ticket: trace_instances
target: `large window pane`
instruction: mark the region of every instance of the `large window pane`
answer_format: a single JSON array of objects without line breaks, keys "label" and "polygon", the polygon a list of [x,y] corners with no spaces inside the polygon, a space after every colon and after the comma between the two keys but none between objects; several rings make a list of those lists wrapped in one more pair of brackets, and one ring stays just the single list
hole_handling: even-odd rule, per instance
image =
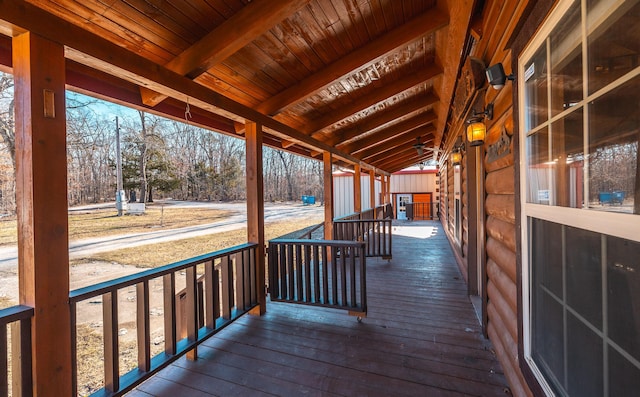
[{"label": "large window pane", "polygon": [[609,396],[636,396],[640,390],[640,369],[625,358],[614,349],[609,346]]},{"label": "large window pane", "polygon": [[640,53],[640,41],[638,29],[638,15],[640,15],[640,3],[636,0],[627,0],[618,8],[612,11],[611,2],[606,0],[589,0],[587,4],[588,52],[589,94],[594,93],[638,66],[638,53]]},{"label": "large window pane", "polygon": [[640,133],[640,77],[636,77],[623,85],[595,100],[589,106],[589,142],[590,207],[607,211],[634,213],[640,213],[640,208],[634,208],[635,196],[640,195],[640,180],[638,164],[638,141]]},{"label": "large window pane", "polygon": [[555,188],[554,193],[555,201],[555,205],[567,207],[581,208],[583,200],[583,188],[584,184],[583,171],[584,153],[583,138],[584,134],[583,123],[583,109],[579,109],[566,115],[566,116],[552,124],[552,154],[554,171]]},{"label": "large window pane", "polygon": [[552,174],[551,169],[552,162],[549,157],[549,136],[547,127],[528,137],[526,146],[527,150],[527,167],[528,171],[527,176],[528,180],[527,189],[527,202],[541,204],[550,204],[550,191]]},{"label": "large window pane", "polygon": [[567,366],[567,391],[570,396],[581,397],[601,397],[603,393],[603,343],[601,337],[596,334],[577,318],[568,313],[567,320],[567,346],[568,363]]},{"label": "large window pane", "polygon": [[566,246],[565,250],[566,266],[567,304],[574,310],[598,329],[602,329],[602,277],[601,254],[601,235],[587,230],[565,226],[565,232]]},{"label": "large window pane", "polygon": [[551,75],[550,81],[551,89],[551,113],[552,117],[569,108],[576,105],[582,98],[583,94],[582,83],[582,46],[580,2],[578,0],[567,12],[550,35]]},{"label": "large window pane", "polygon": [[525,130],[529,131],[548,119],[547,65],[546,45],[542,45],[533,57],[530,62],[525,65],[525,106],[526,110],[525,119]]},{"label": "large window pane", "polygon": [[640,243],[609,236],[607,238],[608,318],[609,336],[613,341],[640,362]]}]

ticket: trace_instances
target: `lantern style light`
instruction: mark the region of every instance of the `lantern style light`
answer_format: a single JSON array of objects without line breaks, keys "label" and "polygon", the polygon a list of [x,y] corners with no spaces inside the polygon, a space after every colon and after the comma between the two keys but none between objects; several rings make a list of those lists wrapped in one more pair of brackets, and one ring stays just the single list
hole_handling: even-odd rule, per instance
[{"label": "lantern style light", "polygon": [[467,127],[467,138],[470,146],[479,146],[483,145],[486,135],[486,127],[484,123],[483,123],[481,119],[473,119],[469,120],[469,124]]},{"label": "lantern style light", "polygon": [[456,150],[452,152],[451,157],[452,165],[459,165],[461,162],[462,158],[462,154],[457,148]]}]

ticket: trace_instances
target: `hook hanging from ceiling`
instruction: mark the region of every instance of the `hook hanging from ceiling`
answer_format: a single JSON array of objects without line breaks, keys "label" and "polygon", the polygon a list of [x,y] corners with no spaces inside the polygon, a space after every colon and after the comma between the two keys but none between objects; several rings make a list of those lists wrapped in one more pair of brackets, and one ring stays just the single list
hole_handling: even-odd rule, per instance
[{"label": "hook hanging from ceiling", "polygon": [[187,96],[186,102],[185,115],[185,119],[187,122],[191,119],[193,118],[190,111],[189,99]]}]

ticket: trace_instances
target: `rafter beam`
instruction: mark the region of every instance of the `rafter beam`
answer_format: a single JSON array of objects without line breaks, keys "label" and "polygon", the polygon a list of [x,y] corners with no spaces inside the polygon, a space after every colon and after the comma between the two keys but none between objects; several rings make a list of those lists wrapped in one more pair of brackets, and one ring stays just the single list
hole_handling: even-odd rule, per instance
[{"label": "rafter beam", "polygon": [[399,123],[405,119],[410,118],[421,112],[426,113],[423,109],[437,102],[437,97],[431,93],[429,93],[417,99],[412,100],[407,103],[401,103],[391,108],[384,112],[380,112],[372,117],[368,118],[351,128],[335,132],[336,137],[329,142],[333,145],[344,145],[348,144],[359,136],[383,127],[389,124]]},{"label": "rafter beam", "polygon": [[364,150],[394,137],[398,135],[433,122],[437,120],[437,116],[432,112],[426,112],[380,131],[346,145],[342,146],[338,145],[339,149],[352,154]]},{"label": "rafter beam", "polygon": [[[311,0],[280,0],[276,1],[264,0],[254,0],[248,4],[227,20],[165,65],[166,68],[184,76],[194,79],[223,61],[307,4]],[[144,103],[149,106],[155,106],[167,97],[163,94],[141,87],[140,92]]]},{"label": "rafter beam", "polygon": [[[406,132],[386,141],[381,142],[372,146],[366,150],[359,152],[356,156],[365,161],[373,156],[377,154],[395,150],[403,146],[410,147],[416,150],[413,145],[418,137],[432,137],[432,135],[435,131],[435,129],[432,125],[425,127],[419,127]],[[423,138],[421,143],[425,143]]]},{"label": "rafter beam", "polygon": [[[397,81],[387,84],[382,87],[378,88],[369,94],[357,98],[349,104],[329,113],[325,116],[309,124],[305,131],[310,132],[312,136],[320,132],[325,128],[330,126],[370,107],[406,92],[421,84],[433,79],[441,74],[442,70],[437,66],[433,65],[430,67],[422,69],[416,73],[411,73]],[[426,107],[437,103],[437,97],[431,95],[426,98]]]},{"label": "rafter beam", "polygon": [[296,104],[313,94],[342,79],[356,71],[366,67],[380,60],[398,48],[405,46],[419,38],[432,33],[447,26],[449,20],[446,13],[435,8],[411,20],[381,37],[361,47],[329,65],[320,71],[308,77],[267,100],[257,107],[257,110],[265,114],[274,115],[288,107]]},{"label": "rafter beam", "polygon": [[[16,34],[26,31],[30,31],[66,46],[66,57],[82,64],[186,102],[188,98],[192,105],[236,121],[244,123],[244,119],[251,120],[267,128],[280,138],[292,140],[306,147],[332,153],[337,158],[353,164],[360,164],[365,167],[371,166],[350,155],[267,116],[249,107],[232,100],[145,58],[49,13],[24,1],[0,1],[0,31]],[[386,171],[379,172],[386,175]]]},{"label": "rafter beam", "polygon": [[461,55],[461,50],[464,46],[471,19],[474,4],[476,0],[438,0],[437,7],[447,13],[452,21],[450,25],[436,33],[436,47],[438,51],[436,57],[444,67],[444,74],[440,89],[437,91],[441,99],[438,114],[442,115],[438,121],[437,125],[436,146],[440,145],[446,126],[448,113],[453,101],[453,97],[458,75],[464,59]]}]

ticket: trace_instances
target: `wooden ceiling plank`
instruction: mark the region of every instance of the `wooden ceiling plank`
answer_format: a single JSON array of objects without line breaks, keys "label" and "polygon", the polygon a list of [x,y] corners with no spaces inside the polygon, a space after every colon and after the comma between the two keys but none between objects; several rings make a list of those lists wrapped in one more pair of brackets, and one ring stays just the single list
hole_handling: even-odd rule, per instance
[{"label": "wooden ceiling plank", "polygon": [[352,153],[357,151],[361,151],[371,146],[392,138],[397,135],[413,129],[437,121],[437,116],[432,112],[426,112],[410,119],[394,125],[381,131],[375,133],[346,145],[338,145],[337,147],[341,150],[348,153]]},{"label": "wooden ceiling plank", "polygon": [[[310,148],[332,153],[339,159],[355,164],[359,163],[367,168],[371,166],[348,154],[264,115],[256,110],[225,97],[197,83],[121,47],[24,1],[15,0],[10,2],[0,2],[1,25],[16,26],[66,46],[66,57],[82,64],[149,88],[185,102],[189,99],[192,105],[223,116],[235,121],[249,119],[279,133],[283,139],[293,139]],[[380,174],[387,174],[385,170],[380,170]]]},{"label": "wooden ceiling plank", "polygon": [[[307,4],[311,0],[282,0],[275,2],[267,0],[254,0],[226,21],[165,65],[165,67],[179,74],[194,78],[202,74],[215,65],[223,61],[267,31]],[[142,89],[143,101],[151,106],[160,102],[164,98]]]},{"label": "wooden ceiling plank", "polygon": [[[337,110],[329,113],[324,117],[313,122],[306,128],[312,136],[320,132],[324,129],[332,125],[372,106],[378,103],[388,100],[393,97],[403,93],[426,81],[433,79],[443,72],[439,67],[433,65],[430,67],[422,69],[417,73],[412,73],[401,79],[375,90],[368,95],[359,97],[348,106],[344,106]],[[432,95],[433,102],[427,105],[428,106],[437,102],[438,98]]]},{"label": "wooden ceiling plank", "polygon": [[435,146],[439,147],[446,128],[447,116],[452,105],[454,92],[456,85],[457,79],[463,60],[461,54],[461,50],[464,46],[472,15],[474,0],[439,0],[437,7],[446,11],[450,17],[450,22],[446,29],[442,29],[436,33],[437,50],[436,55],[443,67],[444,72],[441,87],[438,91],[440,98],[440,108],[437,110],[440,117],[437,124],[437,130]]},{"label": "wooden ceiling plank", "polygon": [[401,146],[413,147],[416,142],[416,138],[421,137],[421,142],[426,145],[425,139],[429,139],[435,131],[435,129],[432,125],[425,128],[420,127],[410,130],[391,139],[384,141],[379,144],[373,145],[367,149],[360,152],[355,156],[365,161],[379,153],[386,152],[390,150],[397,149]]},{"label": "wooden ceiling plank", "polygon": [[419,37],[435,32],[448,25],[448,18],[446,14],[436,9],[424,13],[375,40],[370,42],[329,65],[327,67],[279,93],[257,107],[258,111],[270,115],[278,114],[287,107],[294,105],[352,73],[356,70],[362,69],[383,58],[399,47],[405,46]]},{"label": "wooden ceiling plank", "polygon": [[396,124],[402,122],[402,118],[406,116],[412,118],[417,112],[425,113],[424,108],[430,104],[437,102],[437,97],[430,92],[422,98],[408,103],[402,103],[389,109],[384,112],[380,112],[358,124],[351,128],[334,132],[336,136],[330,143],[333,145],[346,145],[358,140],[360,135],[369,133],[390,124]]}]

